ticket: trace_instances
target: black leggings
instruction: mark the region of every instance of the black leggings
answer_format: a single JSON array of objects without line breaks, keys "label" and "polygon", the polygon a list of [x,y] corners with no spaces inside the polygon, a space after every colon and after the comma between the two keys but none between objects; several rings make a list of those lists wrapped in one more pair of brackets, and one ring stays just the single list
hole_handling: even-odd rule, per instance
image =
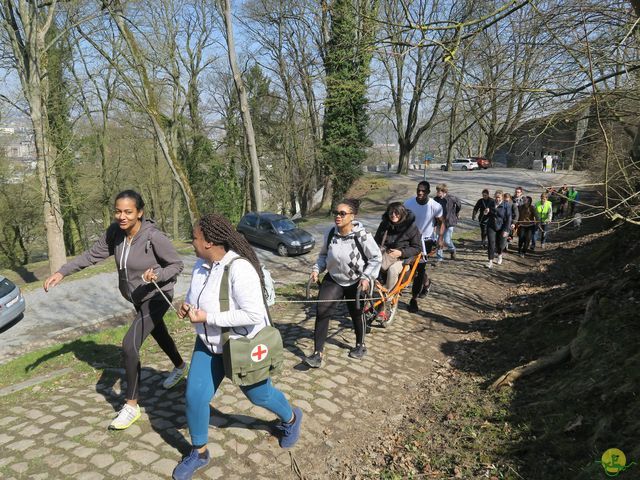
[{"label": "black leggings", "polygon": [[488,256],[489,260],[493,260],[496,254],[501,254],[506,244],[507,240],[503,235],[503,230],[496,231],[491,227],[487,227],[488,252]]},{"label": "black leggings", "polygon": [[163,317],[170,306],[161,295],[157,295],[135,307],[136,311],[136,316],[124,338],[122,344],[126,379],[127,383],[125,398],[129,400],[135,400],[138,396],[140,376],[140,368],[139,353],[141,346],[148,335],[151,334],[161,348],[170,359],[176,367],[181,367],[183,361],[172,338],[169,333],[163,319]]},{"label": "black leggings", "polygon": [[[315,352],[322,352],[325,344],[328,333],[329,321],[336,308],[336,302],[322,302],[325,300],[339,300],[343,299],[353,300],[356,298],[356,294],[359,282],[346,287],[337,284],[330,274],[326,274],[319,288],[318,300],[321,300],[317,307],[317,312],[315,324],[314,342]],[[364,344],[365,329],[365,325],[361,309],[356,309],[356,301],[348,301],[346,304],[354,326],[356,338],[356,344]]]}]

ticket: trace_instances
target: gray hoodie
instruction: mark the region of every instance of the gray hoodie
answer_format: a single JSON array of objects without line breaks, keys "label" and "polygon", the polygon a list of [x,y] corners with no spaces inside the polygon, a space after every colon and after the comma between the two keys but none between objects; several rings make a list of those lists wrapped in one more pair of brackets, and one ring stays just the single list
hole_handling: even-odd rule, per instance
[{"label": "gray hoodie", "polygon": [[124,298],[135,305],[139,305],[157,293],[153,283],[146,283],[142,278],[142,274],[151,267],[159,278],[156,282],[167,295],[172,296],[177,276],[183,269],[183,263],[170,240],[158,229],[152,220],[143,219],[140,229],[129,244],[126,240],[124,232],[115,221],[91,248],[60,268],[59,272],[64,276],[74,273],[109,257],[113,255],[118,269],[119,283],[119,289]]},{"label": "gray hoodie", "polygon": [[[354,220],[352,232],[344,236],[340,235],[338,229],[333,227],[325,232],[322,246],[316,263],[313,267],[313,271],[321,273],[326,269],[336,283],[342,286],[351,286],[362,278],[366,278],[372,283],[377,277],[380,271],[382,255],[379,247],[371,234],[366,231],[360,222]],[[354,240],[357,235],[358,239],[367,258],[366,266]],[[335,230],[328,249],[327,242],[331,229]]]}]

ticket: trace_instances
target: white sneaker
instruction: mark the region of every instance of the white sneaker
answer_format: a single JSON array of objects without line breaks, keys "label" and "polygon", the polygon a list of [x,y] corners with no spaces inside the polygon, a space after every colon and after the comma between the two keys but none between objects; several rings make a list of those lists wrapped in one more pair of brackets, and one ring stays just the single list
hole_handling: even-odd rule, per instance
[{"label": "white sneaker", "polygon": [[126,403],[122,408],[118,414],[110,424],[109,429],[116,430],[122,430],[127,428],[132,425],[135,421],[139,419],[141,415],[139,404],[133,407]]},{"label": "white sneaker", "polygon": [[182,378],[184,378],[188,370],[188,364],[185,363],[185,367],[183,368],[174,367],[174,368],[163,382],[163,387],[166,389],[170,389],[176,385]]},{"label": "white sneaker", "polygon": [[501,254],[499,254],[496,263],[499,265],[503,264],[502,263],[503,258]]},{"label": "white sneaker", "polygon": [[493,260],[489,260],[488,264],[487,265],[488,268],[491,269],[493,268]]}]

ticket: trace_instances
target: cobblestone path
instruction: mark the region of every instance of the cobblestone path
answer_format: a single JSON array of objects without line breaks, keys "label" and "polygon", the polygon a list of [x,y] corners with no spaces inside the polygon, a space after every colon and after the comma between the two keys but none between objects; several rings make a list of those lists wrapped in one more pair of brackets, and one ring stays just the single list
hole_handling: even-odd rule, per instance
[{"label": "cobblestone path", "polygon": [[[407,398],[411,398],[417,382],[430,375],[434,366],[447,361],[447,354],[460,341],[479,332],[476,327],[490,320],[496,305],[496,297],[484,299],[481,292],[489,286],[505,297],[510,284],[525,275],[539,258],[521,259],[508,254],[504,264],[491,270],[485,269],[486,253],[471,241],[458,241],[458,261],[445,261],[429,271],[435,285],[427,299],[420,300],[421,312],[410,315],[406,310],[407,297],[401,302],[395,323],[388,329],[375,328],[367,337],[368,355],[361,361],[346,356],[355,339],[345,308],[332,323],[326,348],[327,362],[321,369],[308,370],[300,361],[313,347],[314,307],[281,303],[271,310],[285,341],[285,369],[274,382],[304,413],[301,441],[290,451],[280,449],[273,431],[275,420],[271,413],[251,404],[235,386],[225,381],[211,403],[210,438],[211,464],[193,478],[258,479],[306,479],[345,478],[345,459],[364,444],[384,437],[380,434],[401,423]],[[94,374],[71,375],[0,398],[0,479],[143,479],[170,478],[174,466],[189,449],[184,406],[184,382],[168,392],[160,386],[171,365],[152,340],[145,343],[142,354],[143,376],[140,400],[143,415],[131,428],[116,433],[106,429],[112,417],[123,401],[120,368],[96,369]],[[192,349],[194,336],[190,325],[185,325],[172,333],[184,355]]]}]

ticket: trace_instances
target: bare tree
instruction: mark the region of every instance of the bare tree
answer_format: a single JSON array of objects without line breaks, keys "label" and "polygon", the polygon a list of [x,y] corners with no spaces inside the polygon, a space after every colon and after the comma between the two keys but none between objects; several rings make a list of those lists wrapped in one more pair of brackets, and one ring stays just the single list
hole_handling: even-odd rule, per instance
[{"label": "bare tree", "polygon": [[4,35],[10,46],[13,58],[13,65],[19,76],[22,90],[29,107],[29,114],[34,131],[34,136],[37,155],[37,168],[41,188],[50,272],[56,272],[66,261],[63,229],[64,225],[60,207],[60,199],[55,166],[57,152],[51,140],[47,104],[49,89],[47,70],[47,53],[49,45],[45,43],[45,38],[56,17],[58,4],[56,0],[44,3],[8,0],[2,0],[0,14]]},{"label": "bare tree", "polygon": [[221,0],[219,4],[224,21],[225,33],[229,63],[240,104],[240,112],[242,119],[245,132],[245,139],[248,150],[251,168],[251,196],[252,210],[257,211],[262,210],[262,197],[260,181],[260,167],[257,154],[255,134],[245,86],[238,64],[233,31],[233,24],[230,0]]},{"label": "bare tree", "polygon": [[[137,105],[145,112],[151,124],[161,152],[183,194],[191,222],[195,222],[198,216],[198,210],[197,203],[184,168],[178,158],[177,151],[177,143],[172,131],[166,128],[170,125],[163,114],[157,86],[150,74],[145,52],[131,29],[124,6],[120,0],[115,0],[108,3],[103,3],[102,7],[113,21],[127,50],[118,59],[114,58],[111,52],[94,40],[90,34],[82,32],[84,39],[92,45],[115,69]],[[124,64],[117,60],[124,59]]]}]

